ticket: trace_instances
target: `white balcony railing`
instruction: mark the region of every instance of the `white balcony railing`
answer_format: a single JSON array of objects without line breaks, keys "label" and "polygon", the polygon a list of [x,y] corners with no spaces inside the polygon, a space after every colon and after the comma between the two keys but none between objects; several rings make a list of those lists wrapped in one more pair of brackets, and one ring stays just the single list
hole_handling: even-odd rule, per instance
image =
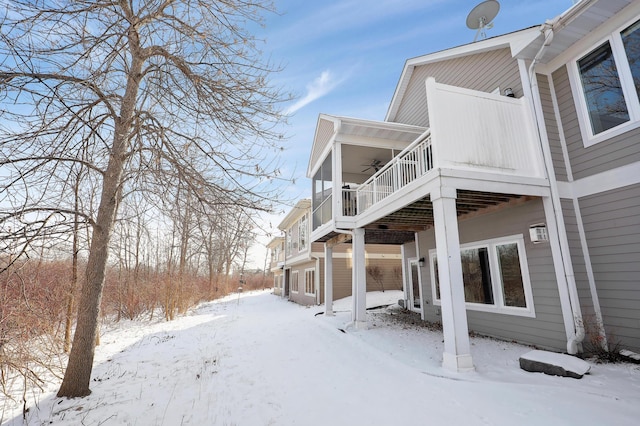
[{"label": "white balcony railing", "polygon": [[356,189],[343,189],[343,215],[348,216],[354,216],[363,212],[374,204],[382,200],[423,175],[433,168],[433,157],[430,134],[427,132],[423,137],[414,142]]},{"label": "white balcony railing", "polygon": [[[489,173],[508,181],[511,177],[544,178],[542,157],[535,135],[535,128],[526,98],[516,99],[437,83],[430,77],[427,84],[430,129],[356,189],[343,189],[342,196],[343,207],[341,212],[345,216],[356,216],[423,176],[435,167]],[[432,134],[436,135],[432,144]]]}]

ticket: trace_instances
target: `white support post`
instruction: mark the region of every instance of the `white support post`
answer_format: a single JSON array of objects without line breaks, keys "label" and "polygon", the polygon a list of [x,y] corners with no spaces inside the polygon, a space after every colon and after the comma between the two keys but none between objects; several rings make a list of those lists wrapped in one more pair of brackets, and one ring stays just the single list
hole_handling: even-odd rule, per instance
[{"label": "white support post", "polygon": [[365,242],[365,230],[362,228],[353,229],[352,250],[352,318],[353,323],[356,328],[366,328],[366,287]]},{"label": "white support post", "polygon": [[474,370],[470,349],[464,290],[456,209],[456,188],[441,187],[438,191],[431,192],[431,199],[433,208],[441,302],[441,306],[444,340],[443,367],[457,372],[470,371]]},{"label": "white support post", "polygon": [[284,298],[286,297],[285,292],[285,280],[286,274],[284,268],[282,271],[281,290],[281,297]]},{"label": "white support post", "polygon": [[402,276],[403,296],[405,305],[403,306],[407,309],[409,309],[409,301],[410,297],[409,293],[408,272],[407,267],[408,265],[407,260],[408,262],[407,256],[404,244],[400,247],[401,249],[401,262]]},{"label": "white support post", "polygon": [[542,197],[546,220],[550,247],[552,254],[558,287],[560,303],[564,321],[567,340],[567,352],[571,354],[575,354],[577,350],[577,346],[582,340],[583,334],[577,340],[576,331],[576,315],[581,324],[582,321],[581,313],[577,293],[572,299],[571,286],[575,289],[575,280],[573,276],[573,272],[568,255],[568,246],[566,249],[567,256],[563,256],[562,241],[562,235],[556,232],[558,225],[556,221],[556,214],[551,197]]},{"label": "white support post", "polygon": [[333,276],[332,255],[333,251],[332,247],[325,243],[324,246],[324,253],[325,257],[324,264],[324,281],[325,279],[324,288],[325,310],[325,316],[334,316],[333,307]]}]

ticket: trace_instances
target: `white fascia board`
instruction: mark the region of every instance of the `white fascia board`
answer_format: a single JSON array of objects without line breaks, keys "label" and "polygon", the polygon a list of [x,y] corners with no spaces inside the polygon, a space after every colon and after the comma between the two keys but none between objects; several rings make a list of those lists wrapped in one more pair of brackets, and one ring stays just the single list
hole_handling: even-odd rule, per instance
[{"label": "white fascia board", "polygon": [[421,126],[412,125],[401,123],[361,119],[349,117],[338,117],[342,123],[347,124],[355,125],[364,127],[395,130],[406,132],[413,132],[419,134],[423,133],[426,129]]},{"label": "white fascia board", "polygon": [[363,147],[373,148],[394,149],[400,151],[404,149],[413,142],[409,141],[399,141],[387,139],[375,138],[366,136],[346,135],[338,135],[335,141],[342,144]]},{"label": "white fascia board", "polygon": [[[332,144],[332,140],[335,139],[336,133],[338,132],[340,125],[340,118],[335,116],[320,113],[318,117],[315,130],[314,135],[312,146],[310,152],[309,161],[307,171],[307,178],[312,178],[315,173],[322,163],[326,157],[325,153],[329,151]],[[312,164],[313,154],[316,150],[318,142],[318,133],[320,126],[320,122],[323,120],[333,122],[334,126],[333,136],[324,148],[318,164]]]},{"label": "white fascia board", "polygon": [[[618,29],[630,20],[635,20],[640,11],[640,2],[635,1],[626,6],[607,21],[592,30],[586,35],[575,42],[568,48],[537,68],[541,73],[550,74],[559,68],[574,60],[578,56],[595,47],[607,38],[610,34]],[[558,31],[570,27],[570,23],[575,19],[578,14],[584,11],[587,7],[591,5],[594,1],[583,0],[576,5],[582,5],[582,8],[571,9],[574,13],[561,16],[560,20],[554,26],[554,31]]]},{"label": "white fascia board", "polygon": [[311,243],[315,242],[319,239],[332,232],[334,227],[334,220],[332,219],[326,223],[320,226],[311,232],[310,237],[310,241]]},{"label": "white fascia board", "polygon": [[280,236],[272,238],[266,245],[267,248],[271,248],[276,247],[284,241],[284,238]]},{"label": "white fascia board", "polygon": [[636,162],[618,168],[602,172],[570,182],[558,182],[559,196],[562,198],[580,198],[593,195],[604,192],[618,189],[631,185],[640,184],[640,162]]},{"label": "white fascia board", "polygon": [[499,174],[487,172],[441,168],[440,173],[441,179],[446,182],[446,186],[458,189],[463,189],[477,191],[490,192],[534,196],[548,196],[550,192],[549,180],[542,178],[508,175]]},{"label": "white fascia board", "polygon": [[297,266],[301,264],[308,263],[313,260],[309,257],[309,252],[304,252],[306,253],[299,254],[294,257],[293,257],[286,259],[286,267],[288,267]]}]

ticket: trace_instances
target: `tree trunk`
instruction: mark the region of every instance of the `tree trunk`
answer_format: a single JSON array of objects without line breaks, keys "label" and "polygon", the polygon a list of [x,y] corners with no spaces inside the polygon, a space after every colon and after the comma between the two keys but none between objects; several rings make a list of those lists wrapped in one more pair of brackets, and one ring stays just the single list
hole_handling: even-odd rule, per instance
[{"label": "tree trunk", "polygon": [[61,387],[57,395],[61,397],[82,397],[90,394],[89,384],[91,375],[98,325],[99,312],[108,254],[108,247],[118,203],[119,192],[123,161],[121,156],[112,155],[105,175],[100,205],[96,222],[94,226],[93,234],[87,266],[85,280],[83,284],[78,305],[76,329],[67,367]]},{"label": "tree trunk", "polygon": [[136,104],[136,99],[140,84],[143,61],[138,50],[139,42],[135,29],[131,27],[128,35],[132,53],[132,62],[128,77],[126,90],[122,100],[120,116],[115,118],[115,128],[113,144],[104,176],[101,198],[92,238],[85,277],[78,304],[77,323],[69,359],[62,384],[57,394],[58,397],[82,397],[91,394],[89,386],[93,364],[95,345],[97,341],[98,321],[110,242],[120,198],[123,171],[130,142],[129,133]]}]

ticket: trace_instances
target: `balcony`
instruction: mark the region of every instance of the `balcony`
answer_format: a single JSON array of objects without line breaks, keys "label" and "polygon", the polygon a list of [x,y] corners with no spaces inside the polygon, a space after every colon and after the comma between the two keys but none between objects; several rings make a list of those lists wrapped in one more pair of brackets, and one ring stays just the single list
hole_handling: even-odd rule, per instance
[{"label": "balcony", "polygon": [[[428,86],[428,95],[434,107],[430,115],[432,127],[420,137],[357,188],[343,190],[343,216],[354,216],[363,213],[378,203],[425,175],[434,168],[498,174],[507,182],[512,177],[542,177],[541,157],[535,144],[534,132],[525,99],[517,99],[444,85],[429,81]],[[432,143],[437,132],[439,144]]]},{"label": "balcony", "polygon": [[[493,191],[497,193],[528,194],[527,185],[535,187],[546,186],[543,163],[532,115],[526,98],[513,98],[436,83],[433,79],[428,79],[426,85],[430,127],[421,131],[418,136],[412,128],[413,141],[405,142],[403,149],[389,150],[395,154],[382,166],[366,177],[361,172],[362,160],[373,151],[366,138],[359,138],[360,146],[350,142],[356,138],[340,137],[339,133],[345,131],[344,126],[336,125],[331,139],[335,145],[331,151],[336,158],[331,162],[332,179],[319,202],[314,205],[315,214],[322,216],[319,225],[333,221],[336,226],[347,228],[363,226],[387,213],[400,209],[421,199],[428,199],[430,182],[437,177],[447,176],[454,187],[464,191]],[[361,129],[360,134],[365,135],[367,129]]]}]

